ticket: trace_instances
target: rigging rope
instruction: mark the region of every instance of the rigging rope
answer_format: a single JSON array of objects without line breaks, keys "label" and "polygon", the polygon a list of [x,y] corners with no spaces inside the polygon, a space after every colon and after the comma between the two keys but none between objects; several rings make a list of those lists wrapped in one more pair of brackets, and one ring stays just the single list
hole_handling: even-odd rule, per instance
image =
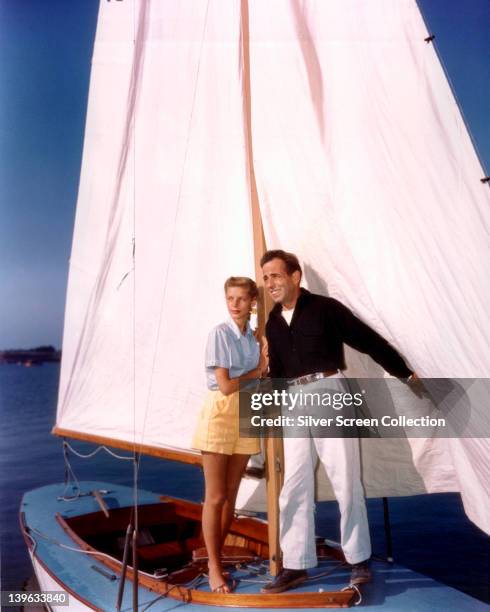
[{"label": "rigging rope", "polygon": [[[103,445],[98,447],[94,451],[87,453],[82,453],[76,450],[64,439],[63,440],[64,475],[64,490],[59,499],[66,502],[72,502],[77,500],[81,495],[81,490],[79,481],[70,462],[68,452],[69,450],[76,456],[82,459],[88,459],[93,457],[103,450],[113,457],[120,460],[135,461],[134,456],[125,456],[119,455]],[[75,493],[71,495],[67,495],[70,484]]]},{"label": "rigging rope", "polygon": [[354,603],[353,605],[357,606],[361,604],[362,600],[362,595],[360,590],[357,585],[353,584],[350,584],[340,590],[342,590],[342,592],[348,590],[353,590],[357,593],[358,597],[358,598]]},{"label": "rigging rope", "polygon": [[103,450],[116,459],[134,461],[134,456],[130,455],[125,456],[119,455],[107,447],[102,445],[98,447],[93,451],[89,453],[84,454],[79,451],[75,450],[68,442],[64,441],[64,444],[68,447],[70,451],[78,457],[84,459],[90,458],[94,456]]},{"label": "rigging rope", "polygon": [[[66,502],[76,501],[80,496],[80,485],[71,465],[68,456],[68,450],[69,446],[65,439],[63,442],[64,470],[64,489],[60,499]],[[76,491],[76,494],[69,497],[66,495],[71,482],[73,482],[72,488]]]}]

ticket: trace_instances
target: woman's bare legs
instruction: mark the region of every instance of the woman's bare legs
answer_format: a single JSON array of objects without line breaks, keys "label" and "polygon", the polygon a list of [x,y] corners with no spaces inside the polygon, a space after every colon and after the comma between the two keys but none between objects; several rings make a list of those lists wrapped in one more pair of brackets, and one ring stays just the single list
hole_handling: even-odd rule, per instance
[{"label": "woman's bare legs", "polygon": [[226,497],[222,512],[221,531],[221,545],[223,545],[229,530],[233,518],[236,499],[240,482],[249,459],[250,455],[237,454],[233,454],[229,459],[226,477]]},{"label": "woman's bare legs", "polygon": [[240,480],[248,460],[249,455],[228,455],[206,452],[202,452],[202,459],[205,481],[205,498],[203,506],[202,521],[203,534],[208,556],[209,582],[211,590],[218,590],[225,593],[230,590],[223,575],[221,563],[221,553],[222,545],[227,534],[233,515],[235,502]]},{"label": "woman's bare legs", "polygon": [[203,452],[202,459],[205,481],[205,497],[202,515],[202,526],[204,539],[208,555],[209,582],[211,591],[230,592],[222,573],[221,560],[221,520],[223,508],[226,500],[226,476],[229,456],[223,454]]}]

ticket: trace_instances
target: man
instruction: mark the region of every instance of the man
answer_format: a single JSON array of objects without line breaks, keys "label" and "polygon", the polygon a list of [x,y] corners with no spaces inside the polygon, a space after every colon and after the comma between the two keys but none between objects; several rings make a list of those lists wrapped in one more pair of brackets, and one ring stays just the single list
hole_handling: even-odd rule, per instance
[{"label": "man", "polygon": [[[261,260],[264,283],[275,304],[270,314],[266,327],[269,355],[270,377],[287,379],[290,391],[301,389],[306,392],[317,392],[328,377],[328,384],[345,391],[341,370],[345,369],[343,343],[369,355],[392,375],[407,380],[415,376],[397,352],[378,334],[353,315],[351,311],[335,299],[313,294],[300,287],[302,272],[296,255],[280,250],[265,252]],[[280,542],[283,555],[283,569],[276,578],[261,590],[266,593],[278,593],[298,585],[307,579],[307,569],[317,565],[314,524],[314,469],[316,461],[315,450],[327,472],[339,504],[341,515],[341,543],[346,560],[351,564],[351,585],[369,582],[371,578],[368,562],[371,555],[371,545],[363,490],[360,478],[359,444],[357,438],[300,438],[284,437],[284,482],[279,501],[280,511]]]}]

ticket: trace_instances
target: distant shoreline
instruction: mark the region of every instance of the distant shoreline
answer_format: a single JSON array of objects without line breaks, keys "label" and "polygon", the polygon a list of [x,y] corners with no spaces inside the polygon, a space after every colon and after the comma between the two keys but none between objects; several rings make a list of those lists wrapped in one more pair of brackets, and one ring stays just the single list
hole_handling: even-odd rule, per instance
[{"label": "distant shoreline", "polygon": [[27,367],[35,365],[41,365],[46,362],[60,362],[61,358],[61,351],[52,346],[40,346],[40,347],[28,349],[11,349],[0,351],[0,365],[11,364],[23,365]]}]

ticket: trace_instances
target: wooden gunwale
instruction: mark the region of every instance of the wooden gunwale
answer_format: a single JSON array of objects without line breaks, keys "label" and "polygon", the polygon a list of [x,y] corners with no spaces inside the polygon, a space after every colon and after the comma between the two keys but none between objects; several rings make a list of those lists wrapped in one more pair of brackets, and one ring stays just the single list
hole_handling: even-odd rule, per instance
[{"label": "wooden gunwale", "polygon": [[[138,579],[139,584],[156,593],[187,603],[244,608],[305,608],[348,607],[355,594],[354,590],[317,592],[313,593],[294,593],[288,592],[277,594],[246,594],[231,593],[227,594],[207,592],[189,588],[163,580],[154,579],[139,572]],[[78,535],[68,524],[61,514],[56,513],[56,519],[65,532],[83,550],[90,551],[97,560],[120,575],[123,564],[116,559],[108,557],[90,545]],[[259,544],[267,545],[267,540],[263,541],[263,537],[267,538],[267,524],[257,521],[256,538],[253,537],[254,519],[247,518],[234,520],[231,529],[232,535],[251,537]],[[177,514],[185,518],[193,518],[200,517],[201,511],[201,505],[165,496],[165,501],[175,502]],[[126,571],[126,578],[133,581],[133,569],[129,566]]]}]

